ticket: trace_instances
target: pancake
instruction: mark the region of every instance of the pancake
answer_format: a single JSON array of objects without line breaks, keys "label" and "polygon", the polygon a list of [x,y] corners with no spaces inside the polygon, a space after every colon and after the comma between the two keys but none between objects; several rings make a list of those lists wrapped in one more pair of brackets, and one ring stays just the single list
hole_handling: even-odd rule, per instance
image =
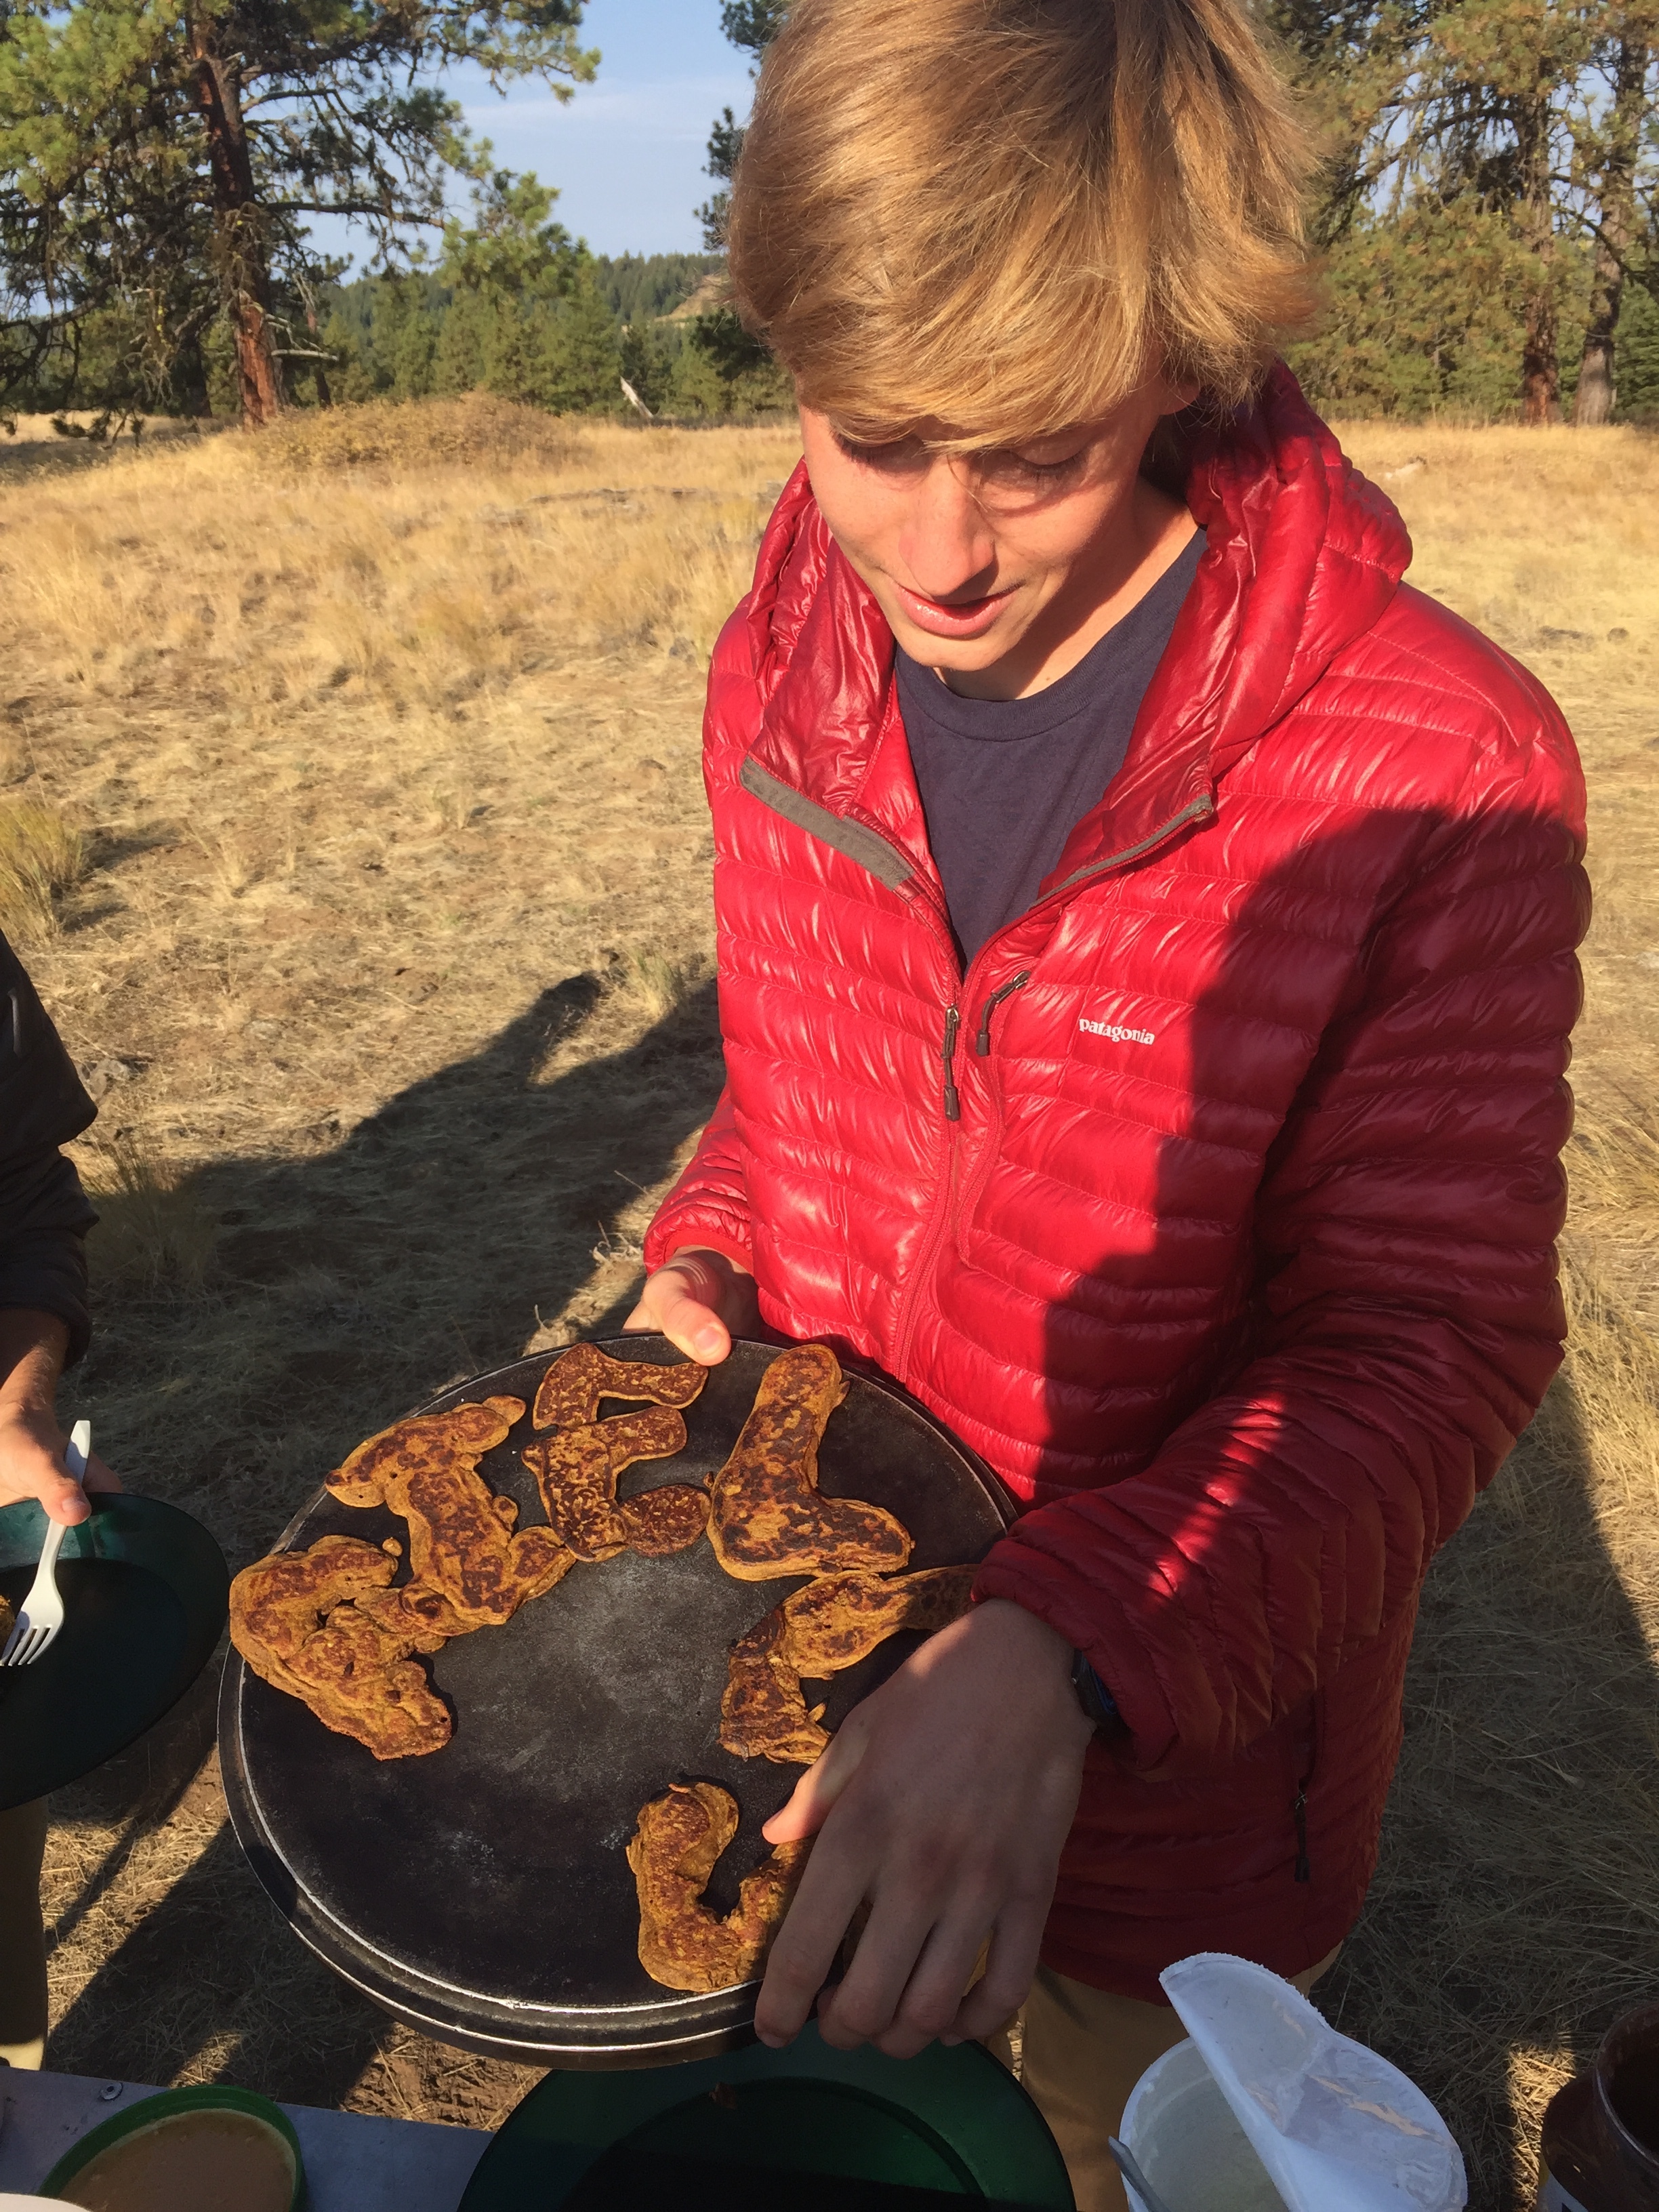
[{"label": "pancake", "polygon": [[909,1534],[891,1513],[860,1499],[826,1499],[818,1493],[817,1449],[830,1416],[844,1395],[847,1384],[829,1347],[807,1344],[784,1351],[766,1368],[753,1407],[730,1457],[711,1482],[710,1539],[725,1571],[738,1579],[767,1580],[783,1576],[902,1568],[913,1547]]},{"label": "pancake", "polygon": [[664,1407],[683,1408],[697,1398],[707,1379],[707,1370],[690,1362],[665,1366],[649,1362],[624,1362],[613,1358],[592,1343],[577,1343],[559,1355],[545,1372],[535,1398],[532,1418],[535,1430],[583,1426],[597,1420],[600,1400],[608,1398],[628,1401],[645,1401]]},{"label": "pancake", "polygon": [[739,1812],[731,1794],[712,1783],[677,1784],[642,1808],[626,1855],[636,1884],[641,1915],[638,1954],[647,1974],[664,1987],[703,1994],[737,1985],[756,1975],[788,1905],[811,1844],[805,1841],[781,1846],[740,1884],[738,1905],[722,1920],[700,1901],[714,1868],[736,1833]]},{"label": "pancake", "polygon": [[552,1528],[533,1528],[512,1534],[518,1509],[513,1499],[493,1495],[476,1468],[478,1459],[504,1440],[526,1408],[519,1398],[501,1397],[403,1420],[359,1446],[326,1480],[330,1491],[349,1505],[367,1506],[384,1503],[409,1523],[412,1581],[443,1596],[462,1630],[505,1624],[521,1604],[553,1588],[575,1558]]},{"label": "pancake", "polygon": [[628,1547],[629,1526],[617,1503],[617,1485],[623,1470],[641,1460],[672,1456],[686,1446],[684,1416],[675,1408],[655,1408],[560,1429],[527,1446],[521,1457],[535,1476],[550,1528],[576,1559],[602,1562]]},{"label": "pancake", "polygon": [[801,1677],[823,1680],[857,1663],[890,1636],[905,1629],[931,1636],[967,1611],[976,1566],[951,1566],[924,1570],[889,1579],[861,1572],[824,1577],[793,1593],[779,1608],[785,1624],[787,1656]]},{"label": "pancake", "polygon": [[818,1723],[824,1708],[820,1705],[809,1712],[805,1704],[799,1674],[786,1648],[786,1625],[781,1608],[774,1608],[732,1645],[721,1705],[720,1739],[722,1747],[739,1757],[763,1757],[779,1763],[811,1765],[829,1745],[829,1734]]},{"label": "pancake", "polygon": [[378,1547],[350,1537],[334,1535],[320,1538],[307,1552],[276,1554],[241,1571],[230,1585],[230,1639],[250,1668],[274,1686],[302,1700],[332,1731],[353,1736],[380,1759],[428,1753],[447,1743],[453,1729],[450,1716],[410,1655],[440,1650],[445,1638],[418,1618],[391,1627],[359,1609],[353,1600],[386,1595],[397,1562]]},{"label": "pancake", "polygon": [[708,1492],[697,1486],[681,1484],[665,1484],[621,1502],[618,1509],[626,1534],[628,1549],[647,1556],[664,1556],[687,1549],[702,1535],[708,1523],[709,1501]]},{"label": "pancake", "polygon": [[827,1747],[830,1736],[817,1723],[824,1707],[806,1708],[802,1679],[823,1680],[860,1662],[889,1636],[905,1629],[932,1635],[966,1610],[976,1568],[969,1566],[931,1569],[889,1579],[865,1572],[823,1577],[798,1589],[738,1640],[732,1649],[721,1709],[720,1744],[732,1754],[800,1765],[811,1764]]}]

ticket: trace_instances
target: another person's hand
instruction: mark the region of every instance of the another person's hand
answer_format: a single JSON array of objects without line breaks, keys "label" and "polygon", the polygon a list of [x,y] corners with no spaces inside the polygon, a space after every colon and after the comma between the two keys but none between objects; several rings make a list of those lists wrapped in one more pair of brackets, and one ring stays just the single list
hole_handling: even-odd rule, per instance
[{"label": "another person's hand", "polygon": [[51,1519],[71,1527],[86,1520],[90,1511],[85,1491],[118,1491],[120,1483],[111,1469],[94,1455],[88,1461],[84,1487],[68,1474],[64,1457],[67,1440],[55,1416],[55,1391],[68,1340],[68,1329],[58,1316],[21,1309],[0,1309],[0,1507],[29,1498],[37,1499]]},{"label": "another person's hand", "polygon": [[724,1254],[703,1248],[682,1248],[647,1279],[639,1302],[623,1326],[628,1333],[660,1332],[690,1358],[708,1367],[721,1363],[729,1354],[733,1336],[755,1334],[760,1323],[754,1277]]},{"label": "another person's hand", "polygon": [[[756,2016],[760,2039],[775,2048],[793,2039],[818,2002],[820,2033],[837,2049],[870,2042],[891,2057],[911,2057],[938,2037],[951,2043],[994,2033],[1018,2009],[1030,1990],[1065,1840],[1075,1812],[1091,1727],[1071,1686],[1072,1651],[1059,1633],[1014,1603],[993,1599],[930,1639],[886,1683],[856,1707],[763,1834],[775,1844],[817,1834],[798,1893],[773,1947]],[[870,1912],[844,1980],[824,1989],[848,1925],[866,1901]]]}]

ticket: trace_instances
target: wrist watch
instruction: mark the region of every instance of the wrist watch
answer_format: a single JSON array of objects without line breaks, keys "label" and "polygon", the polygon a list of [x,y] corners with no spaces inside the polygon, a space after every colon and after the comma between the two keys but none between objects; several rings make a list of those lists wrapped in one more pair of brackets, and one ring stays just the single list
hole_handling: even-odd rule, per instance
[{"label": "wrist watch", "polygon": [[1079,1703],[1097,1731],[1120,1729],[1123,1724],[1118,1705],[1081,1649],[1075,1650],[1071,1679]]}]

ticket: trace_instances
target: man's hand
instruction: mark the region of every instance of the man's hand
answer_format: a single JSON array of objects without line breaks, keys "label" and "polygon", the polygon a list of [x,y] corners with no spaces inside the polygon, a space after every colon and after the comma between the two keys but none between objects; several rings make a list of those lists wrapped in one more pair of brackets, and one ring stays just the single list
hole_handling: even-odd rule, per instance
[{"label": "man's hand", "polygon": [[992,1599],[929,1640],[884,1685],[855,1709],[763,1833],[773,1844],[817,1834],[794,1901],[773,1947],[756,2018],[761,2040],[777,2048],[798,2034],[833,1968],[842,1938],[861,1904],[871,1909],[847,1977],[819,2001],[819,2032],[837,2049],[872,2042],[891,2057],[912,2057],[936,2038],[952,2043],[993,2033],[1019,2008],[1030,1986],[1063,1845],[1074,1814],[1091,1727],[1071,1686],[1072,1650],[1057,1632],[1018,1605]]},{"label": "man's hand", "polygon": [[[38,1500],[50,1518],[72,1527],[86,1520],[91,1511],[82,1486],[67,1474],[64,1458],[66,1441],[54,1413],[56,1386],[69,1339],[65,1323],[56,1315],[21,1309],[0,1309],[0,1507],[29,1498]],[[88,1462],[85,1490],[118,1491],[119,1480],[95,1455]]]},{"label": "man's hand", "polygon": [[708,1367],[720,1363],[729,1355],[733,1335],[754,1335],[760,1323],[754,1277],[724,1254],[702,1248],[682,1248],[647,1279],[638,1304],[623,1325],[626,1333],[660,1332],[690,1359]]}]

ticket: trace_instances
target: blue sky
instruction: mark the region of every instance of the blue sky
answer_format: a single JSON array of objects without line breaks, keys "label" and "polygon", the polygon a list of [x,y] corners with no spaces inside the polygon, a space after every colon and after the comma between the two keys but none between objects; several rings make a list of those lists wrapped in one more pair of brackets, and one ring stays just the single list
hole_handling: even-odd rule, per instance
[{"label": "blue sky", "polygon": [[[703,171],[709,125],[728,103],[742,117],[751,94],[746,59],[720,35],[719,0],[587,0],[581,40],[603,55],[597,78],[562,106],[539,83],[522,84],[498,98],[479,71],[457,70],[445,80],[476,135],[491,140],[499,166],[534,173],[560,191],[556,217],[600,254],[702,249],[703,240],[693,211],[714,187]],[[313,236],[330,252],[348,252],[356,245],[349,225],[315,223]]]}]

